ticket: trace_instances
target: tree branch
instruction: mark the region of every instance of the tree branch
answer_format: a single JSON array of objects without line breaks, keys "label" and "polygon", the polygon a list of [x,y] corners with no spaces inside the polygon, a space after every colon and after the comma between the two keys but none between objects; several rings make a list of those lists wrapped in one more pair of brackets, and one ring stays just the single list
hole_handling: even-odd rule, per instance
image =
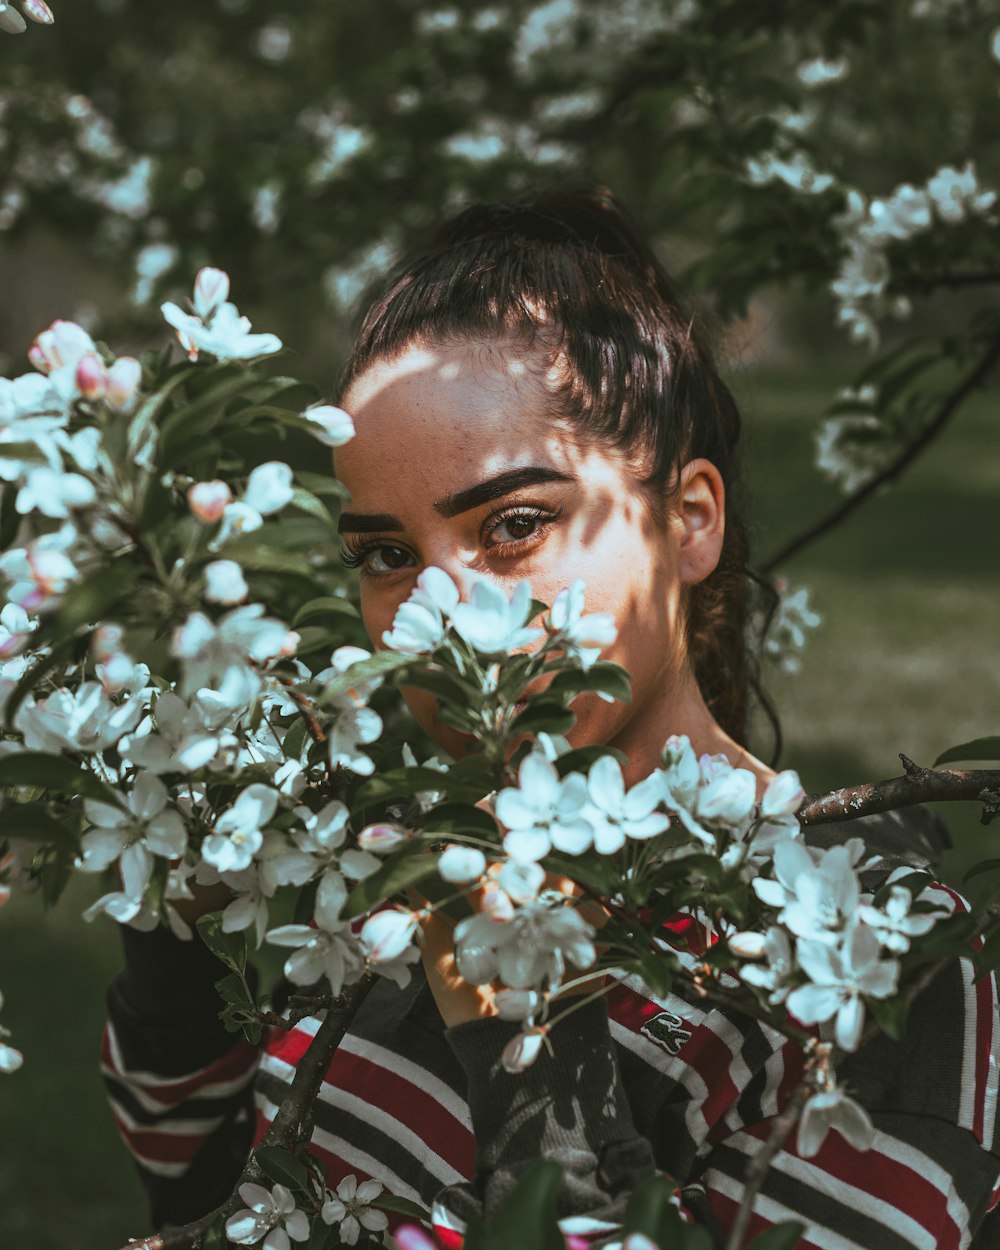
[{"label": "tree branch", "polygon": [[766,560],[759,571],[772,576],[775,569],[842,521],[883,485],[895,479],[945,427],[958,409],[971,393],[984,384],[1000,359],[1000,339],[993,339],[988,349],[958,387],[947,396],[935,416],[912,442],[907,445],[898,457],[847,498],[830,513],[792,540]]},{"label": "tree branch", "polygon": [[1000,808],[1000,770],[958,770],[921,768],[901,754],[906,772],[905,776],[847,787],[820,795],[807,795],[795,816],[802,825],[817,825],[895,809],[920,802],[939,801],[977,800],[984,804],[982,822],[987,825]]},{"label": "tree branch", "polygon": [[[362,980],[345,988],[328,1011],[309,1047],[297,1065],[290,1087],[260,1145],[280,1147],[294,1152],[311,1139],[315,1102],[332,1057],[358,1009],[375,983],[375,975],[367,974]],[[244,1206],[238,1190],[245,1183],[270,1184],[252,1154],[229,1199],[209,1214],[193,1222],[129,1243],[123,1250],[200,1250],[205,1234],[216,1224]]]}]

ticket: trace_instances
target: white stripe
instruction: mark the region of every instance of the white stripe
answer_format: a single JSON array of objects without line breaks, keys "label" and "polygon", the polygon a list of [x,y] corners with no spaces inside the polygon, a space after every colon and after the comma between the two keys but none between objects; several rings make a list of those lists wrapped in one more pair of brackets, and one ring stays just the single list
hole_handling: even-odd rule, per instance
[{"label": "white stripe", "polygon": [[[829,1197],[842,1206],[888,1228],[909,1240],[917,1250],[935,1250],[937,1237],[906,1212],[842,1179],[835,1177],[814,1163],[782,1150],[772,1161],[772,1168],[804,1183],[815,1192]],[[757,1138],[745,1133],[737,1133],[725,1142],[751,1159],[760,1152],[761,1142]]]},{"label": "white stripe", "polygon": [[709,1127],[702,1112],[702,1107],[708,1095],[708,1087],[699,1073],[688,1064],[679,1062],[650,1040],[612,1019],[609,1024],[612,1038],[643,1059],[651,1066],[668,1074],[686,1089],[691,1097],[685,1108],[685,1121],[688,1131],[697,1147],[706,1141]]},{"label": "white stripe", "polygon": [[[348,1112],[399,1144],[443,1185],[459,1183],[468,1179],[439,1155],[409,1127],[392,1115],[348,1091],[324,1081],[319,1092],[319,1101]],[[294,1071],[293,1067],[273,1055],[265,1054],[262,1060],[262,1070],[269,1073],[286,1084],[290,1084]]]},{"label": "white stripe", "polygon": [[127,1089],[133,1098],[143,1109],[159,1116],[163,1116],[176,1107],[188,1102],[195,1103],[200,1100],[227,1097],[246,1088],[254,1079],[256,1072],[256,1065],[240,1077],[231,1081],[208,1084],[171,1103],[149,1095],[140,1084],[135,1083],[133,1073],[116,1069],[101,1062],[100,1070],[103,1074]]},{"label": "white stripe", "polygon": [[984,1103],[983,1147],[991,1151],[994,1146],[998,1098],[1000,1090],[1000,1018],[997,997],[997,985],[995,975],[990,973],[991,1006],[992,1020],[991,1038]]},{"label": "white stripe", "polygon": [[165,1162],[149,1158],[130,1148],[132,1156],[142,1169],[169,1179],[176,1179],[182,1177],[190,1168],[192,1162]]},{"label": "white stripe", "polygon": [[977,996],[974,981],[974,970],[969,960],[962,959],[958,962],[961,970],[965,1001],[964,1038],[960,1090],[960,1102],[957,1123],[962,1128],[973,1130],[977,1096],[976,1079],[977,1038]]},{"label": "white stripe", "polygon": [[[218,1060],[190,1073],[174,1077],[168,1077],[138,1070],[129,1069],[123,1059],[115,1032],[109,1022],[107,1027],[112,1068],[102,1062],[101,1070],[134,1088],[139,1085],[149,1088],[162,1088],[192,1081],[210,1069]],[[225,1097],[244,1088],[253,1075],[256,1065],[255,1059],[247,1071],[234,1078],[208,1083],[202,1086],[193,1094],[185,1097]],[[153,1105],[164,1110],[173,1104],[158,1101]]]},{"label": "white stripe", "polygon": [[134,1119],[115,1098],[109,1097],[109,1102],[117,1119],[131,1132],[152,1133],[168,1136],[208,1136],[220,1125],[225,1117],[221,1115],[211,1118],[184,1120],[171,1120],[153,1125],[149,1125]]},{"label": "white stripe", "polygon": [[[805,1235],[807,1239],[821,1250],[872,1250],[872,1246],[864,1247],[837,1233],[813,1222],[808,1222]],[[802,1222],[803,1218],[800,1213],[787,1207],[766,1195],[758,1194],[754,1204],[754,1213],[773,1224],[791,1220]],[[742,1201],[744,1188],[741,1182],[720,1172],[710,1170],[703,1179],[706,1186],[738,1203]]]},{"label": "white stripe", "polygon": [[444,1082],[416,1064],[397,1053],[375,1043],[348,1033],[340,1044],[341,1050],[360,1057],[405,1079],[428,1095],[466,1129],[473,1130],[468,1104]]},{"label": "white stripe", "polygon": [[[323,1150],[337,1155],[356,1168],[382,1183],[385,1189],[399,1197],[407,1198],[423,1206],[425,1202],[419,1191],[407,1184],[383,1163],[357,1148],[354,1144],[314,1126],[311,1141]],[[278,1108],[258,1091],[255,1095],[257,1106],[268,1125],[275,1118]]]}]

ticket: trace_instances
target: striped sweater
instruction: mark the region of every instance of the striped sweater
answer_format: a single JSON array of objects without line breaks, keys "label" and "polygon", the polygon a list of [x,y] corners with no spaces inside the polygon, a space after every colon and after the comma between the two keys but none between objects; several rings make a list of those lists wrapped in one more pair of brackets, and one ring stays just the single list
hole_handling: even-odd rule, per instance
[{"label": "striped sweater", "polygon": [[[660,999],[635,977],[618,979],[607,999],[576,1012],[553,1032],[554,1052],[517,1077],[503,1072],[498,1056],[517,1026],[494,1018],[445,1030],[419,965],[408,988],[381,979],[370,993],[331,1062],[318,1102],[311,1148],[334,1185],[348,1173],[380,1180],[389,1191],[432,1207],[441,1242],[458,1247],[465,1219],[493,1212],[525,1169],[542,1156],[564,1166],[560,1213],[563,1230],[605,1245],[616,1242],[628,1192],[656,1170],[676,1179],[683,1208],[721,1243],[740,1203],[746,1169],[801,1073],[802,1051],[775,1031],[739,1013],[671,994]],[[880,1037],[841,1065],[842,1080],[868,1111],[877,1130],[871,1151],[858,1152],[833,1130],[813,1159],[801,1158],[791,1137],[775,1159],[755,1205],[752,1233],[789,1218],[807,1225],[801,1250],[998,1250],[1000,1246],[1000,1130],[996,1124],[1000,1041],[995,978],[975,982],[965,959],[943,974],[915,1004],[902,1042]],[[252,1143],[263,1135],[319,1022],[312,1017],[252,1048],[220,1030],[213,984],[221,968],[199,943],[179,943],[168,932],[126,933],[126,969],[111,986],[102,1065],[116,1120],[150,1194],[155,1224],[183,1222],[202,1214],[229,1194]],[[809,831],[811,840],[831,843],[860,832],[890,868],[903,861],[921,865],[921,840],[934,831],[931,813],[916,808]]]}]

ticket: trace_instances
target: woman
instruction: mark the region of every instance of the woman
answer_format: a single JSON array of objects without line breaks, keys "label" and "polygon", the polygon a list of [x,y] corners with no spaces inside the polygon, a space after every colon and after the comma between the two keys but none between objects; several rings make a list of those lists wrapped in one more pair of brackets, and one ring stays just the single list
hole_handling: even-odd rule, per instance
[{"label": "woman", "polygon": [[[661,268],[605,191],[547,195],[526,206],[480,206],[458,215],[391,283],[367,315],[344,376],[341,404],[354,416],[357,436],[336,453],[336,471],[352,494],[341,520],[348,562],[360,569],[363,622],[376,645],[424,567],[442,567],[464,591],[475,575],[509,588],[522,577],[548,603],[577,576],[587,583],[587,610],[613,612],[619,636],[604,654],[628,668],[634,685],[629,705],[581,695],[571,742],[612,744],[628,756],[627,783],[650,773],[669,734],[687,734],[697,753],[720,753],[757,776],[759,794],[775,774],[743,746],[750,679],[744,642],[747,543],[738,500],[738,412]],[[628,1192],[658,1168],[678,1180],[686,1210],[720,1239],[739,1205],[745,1168],[799,1074],[799,1049],[751,1019],[672,995],[660,1000],[631,978],[557,1028],[555,1052],[516,1077],[501,1071],[499,1053],[516,1030],[494,1014],[490,990],[460,982],[438,930],[423,942],[423,969],[404,990],[381,979],[331,1063],[311,1144],[334,1186],[348,1175],[376,1178],[397,1195],[433,1202],[440,1236],[459,1242],[464,1219],[493,1212],[524,1169],[541,1156],[563,1164],[563,1230],[614,1242]],[[915,1005],[904,1043],[873,1042],[843,1069],[877,1126],[876,1146],[862,1155],[833,1132],[815,1159],[802,1160],[788,1142],[760,1191],[755,1228],[797,1217],[808,1227],[803,1246],[834,1250],[995,1245],[1000,1229],[986,1211],[997,1185],[995,996],[992,978],[975,986],[958,966]],[[219,967],[198,945],[127,931],[128,967],[112,988],[105,1063],[116,1114],[152,1193],[155,1219],[182,1222],[206,1211],[229,1192],[252,1137],[246,1110],[257,1054],[220,1031],[212,985]],[[823,827],[826,841],[861,833],[889,866],[925,862],[936,831],[925,811]],[[256,1080],[259,1137],[317,1025],[314,1019],[267,1041]],[[427,734],[457,758],[470,740],[438,719],[432,696],[410,689],[406,699]]]}]

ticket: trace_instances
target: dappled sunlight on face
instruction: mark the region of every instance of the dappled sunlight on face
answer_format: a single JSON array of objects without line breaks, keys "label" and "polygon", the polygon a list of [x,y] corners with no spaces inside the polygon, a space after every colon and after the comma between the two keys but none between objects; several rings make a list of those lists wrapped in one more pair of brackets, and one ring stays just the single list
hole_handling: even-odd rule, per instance
[{"label": "dappled sunlight on face", "polygon": [[[627,668],[633,677],[633,703],[607,704],[594,695],[582,695],[573,706],[579,720],[570,737],[575,744],[616,741],[629,725],[663,698],[684,659],[678,626],[677,530],[671,522],[663,530],[655,523],[633,472],[620,451],[597,445],[545,410],[548,397],[531,365],[517,349],[460,344],[442,347],[414,347],[397,360],[377,363],[358,378],[342,401],[354,419],[357,437],[336,451],[335,470],[352,495],[340,523],[346,546],[360,565],[363,621],[376,647],[424,568],[437,565],[452,577],[466,599],[475,577],[486,577],[510,593],[519,579],[529,579],[534,596],[548,604],[578,576],[586,582],[586,610],[612,612],[618,625],[618,638],[603,655]],[[406,695],[418,722],[452,754],[464,754],[463,736],[437,721],[433,697],[415,689]]]}]

